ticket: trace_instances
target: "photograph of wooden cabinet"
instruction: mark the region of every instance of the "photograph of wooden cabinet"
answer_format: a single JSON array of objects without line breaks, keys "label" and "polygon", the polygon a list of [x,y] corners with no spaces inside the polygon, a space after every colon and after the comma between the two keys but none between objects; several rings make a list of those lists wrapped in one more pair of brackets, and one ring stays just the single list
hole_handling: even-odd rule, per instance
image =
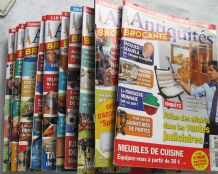
[{"label": "photograph of wooden cabinet", "polygon": [[207,72],[207,65],[208,61],[212,59],[213,50],[212,49],[211,45],[207,44],[201,44],[197,42],[190,44],[190,56],[191,62],[190,60],[191,70],[191,83],[197,86],[199,86],[203,84],[204,83],[209,81],[209,78]]}]

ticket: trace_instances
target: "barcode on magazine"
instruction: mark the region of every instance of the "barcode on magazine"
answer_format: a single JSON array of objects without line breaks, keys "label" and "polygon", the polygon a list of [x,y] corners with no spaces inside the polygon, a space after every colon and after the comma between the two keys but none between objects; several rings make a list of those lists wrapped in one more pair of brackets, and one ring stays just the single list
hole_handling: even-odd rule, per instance
[{"label": "barcode on magazine", "polygon": [[215,153],[214,157],[215,155],[215,166],[218,167],[218,151],[215,151],[214,155]]},{"label": "barcode on magazine", "polygon": [[216,142],[214,142],[214,148],[217,149],[218,149],[218,141]]},{"label": "barcode on magazine", "polygon": [[218,168],[218,149],[212,149],[211,152],[211,171],[216,171]]},{"label": "barcode on magazine", "polygon": [[210,148],[211,164],[211,170],[214,171],[218,170],[218,136],[216,135],[210,135]]},{"label": "barcode on magazine", "polygon": [[218,151],[218,135],[210,135],[210,148],[213,149],[217,149]]}]

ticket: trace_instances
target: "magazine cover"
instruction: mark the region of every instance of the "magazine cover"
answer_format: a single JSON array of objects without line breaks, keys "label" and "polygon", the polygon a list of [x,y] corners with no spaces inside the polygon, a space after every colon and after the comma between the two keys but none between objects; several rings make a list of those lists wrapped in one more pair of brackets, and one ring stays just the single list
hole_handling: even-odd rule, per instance
[{"label": "magazine cover", "polygon": [[44,48],[45,26],[45,16],[42,16],[42,18],[40,24],[39,44],[38,51],[38,56],[36,68],[35,87],[34,105],[33,116],[32,134],[31,147],[31,149],[30,168],[34,170],[39,170],[41,169],[41,165],[42,145],[42,117],[43,111],[42,113],[43,103],[43,77],[44,57],[45,53]]},{"label": "magazine cover", "polygon": [[47,171],[56,170],[56,138],[58,113],[57,109],[58,101],[58,86],[59,70],[60,50],[60,46],[61,22],[61,15],[47,15],[45,23],[45,52],[43,82],[43,121],[42,145],[42,156],[41,169]]},{"label": "magazine cover", "polygon": [[15,64],[16,56],[17,44],[17,40],[18,30],[19,24],[16,28],[16,31],[14,37],[14,59],[12,69],[13,69],[12,74],[12,79],[11,84],[12,82],[11,89],[11,95],[10,112],[10,142],[11,140],[10,149],[10,161],[11,165],[10,167],[10,171],[15,172],[17,171],[17,161],[18,145],[18,138],[14,142],[14,137],[17,137],[12,133],[14,133],[13,128],[13,94],[14,85],[15,71]]},{"label": "magazine cover", "polygon": [[117,83],[119,56],[119,40],[120,36],[121,16],[121,8],[117,5],[105,2],[100,0],[95,0],[95,23],[96,27],[95,36],[95,74],[96,72],[95,81],[95,167],[107,167],[112,166],[113,156],[113,149],[115,124],[116,106],[117,101],[116,98]]},{"label": "magazine cover", "polygon": [[83,7],[83,13],[82,34],[82,38],[81,59],[80,82],[80,87],[79,110],[79,117],[78,140],[78,160],[77,173],[81,173],[83,174],[90,173],[94,173],[94,147],[95,149],[94,142],[94,122],[93,118],[94,110],[94,93],[95,71],[94,66],[95,68],[94,43],[94,9],[89,7]]},{"label": "magazine cover", "polygon": [[15,55],[14,54],[15,38],[16,28],[11,28],[9,29],[8,44],[8,53],[6,61],[6,68],[5,93],[5,97],[4,116],[4,142],[3,165],[3,172],[5,172],[9,171],[10,167],[9,160],[10,156],[9,152],[10,136],[10,122],[9,122],[11,115],[11,105],[12,91],[12,87],[13,69],[14,59]]},{"label": "magazine cover", "polygon": [[11,136],[12,134],[12,140],[18,142],[19,138],[19,126],[20,108],[21,89],[22,71],[22,70],[24,51],[24,40],[25,24],[19,24],[17,28],[16,46],[16,50],[14,70],[14,76],[12,88],[13,99],[12,110],[12,115],[13,119],[12,124],[12,131]]},{"label": "magazine cover", "polygon": [[65,133],[66,113],[66,99],[67,79],[68,60],[68,56],[69,36],[69,30],[70,12],[62,12],[61,21],[61,28],[60,53],[60,57],[59,74],[58,95],[58,115],[57,132],[57,136],[56,157],[56,170],[59,171],[63,171],[64,169],[65,148]]},{"label": "magazine cover", "polygon": [[25,24],[19,24],[16,28],[17,30],[15,40],[16,42],[14,50],[16,51],[14,63],[14,67],[13,71],[14,71],[13,75],[12,86],[12,94],[11,113],[11,117],[12,115],[11,122],[11,142],[12,140],[11,149],[11,171],[17,171],[18,169],[18,156],[19,128],[20,108],[21,90],[22,70],[23,59],[24,53],[24,38]]},{"label": "magazine cover", "polygon": [[36,21],[32,22],[27,22],[25,25],[24,49],[24,56],[22,68],[22,72],[21,93],[20,111],[19,130],[19,137],[18,160],[18,171],[25,171],[29,170],[30,162],[31,143],[32,131],[32,127],[33,111],[34,105],[35,83],[35,79],[37,62],[38,48],[39,40],[40,26],[40,22]]},{"label": "magazine cover", "polygon": [[114,164],[124,166],[133,166],[151,168],[194,170],[217,170],[217,150],[218,133],[217,114],[218,78],[216,54],[216,26],[195,21],[179,17],[170,16],[137,6],[126,3],[123,9],[122,32],[119,71],[118,96],[118,105],[116,121],[116,135],[114,157]]},{"label": "magazine cover", "polygon": [[79,107],[79,101],[80,79],[80,73],[81,51],[81,46],[82,24],[82,7],[72,6],[70,10],[71,11],[70,18],[69,40],[68,59],[68,69],[67,82],[66,111],[66,116],[65,139],[65,169],[77,169],[77,155],[78,147],[77,143],[78,137],[78,129]]}]

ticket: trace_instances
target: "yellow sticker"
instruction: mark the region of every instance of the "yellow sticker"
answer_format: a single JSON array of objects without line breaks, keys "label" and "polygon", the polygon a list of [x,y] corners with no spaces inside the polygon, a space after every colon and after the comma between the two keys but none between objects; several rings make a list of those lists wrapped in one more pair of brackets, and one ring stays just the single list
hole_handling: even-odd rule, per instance
[{"label": "yellow sticker", "polygon": [[209,160],[207,155],[204,151],[198,150],[199,151],[195,151],[192,155],[191,159],[191,163],[194,169],[197,170],[203,170],[207,169],[207,168],[209,164]]}]

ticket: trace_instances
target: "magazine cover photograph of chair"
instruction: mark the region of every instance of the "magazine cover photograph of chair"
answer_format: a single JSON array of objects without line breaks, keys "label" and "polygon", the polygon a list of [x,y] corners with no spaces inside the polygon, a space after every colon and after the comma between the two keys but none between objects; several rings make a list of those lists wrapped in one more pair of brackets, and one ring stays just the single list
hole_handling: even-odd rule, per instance
[{"label": "magazine cover photograph of chair", "polygon": [[178,86],[180,85],[175,81],[173,76],[173,72],[170,68],[170,67],[167,69],[158,69],[157,66],[154,67],[155,71],[156,77],[159,90],[159,94],[166,100],[169,98],[173,98],[178,97],[180,102],[182,102],[181,95],[182,94],[184,93],[184,90]]}]

